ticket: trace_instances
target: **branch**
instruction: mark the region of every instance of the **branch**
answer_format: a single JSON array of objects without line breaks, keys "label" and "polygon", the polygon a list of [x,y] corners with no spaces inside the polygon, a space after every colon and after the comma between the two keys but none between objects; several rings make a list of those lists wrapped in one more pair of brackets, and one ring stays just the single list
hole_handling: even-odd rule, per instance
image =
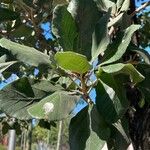
[{"label": "branch", "polygon": [[79,88],[77,89],[81,90],[81,87],[75,82],[76,78],[75,81],[69,73],[68,76],[73,83],[75,83],[75,85]]},{"label": "branch", "polygon": [[108,35],[111,36],[115,30],[114,26],[111,26],[110,30],[109,31]]},{"label": "branch", "polygon": [[138,13],[143,9],[150,5],[150,1],[148,2],[147,2],[142,5],[129,15],[131,16],[132,17]]}]

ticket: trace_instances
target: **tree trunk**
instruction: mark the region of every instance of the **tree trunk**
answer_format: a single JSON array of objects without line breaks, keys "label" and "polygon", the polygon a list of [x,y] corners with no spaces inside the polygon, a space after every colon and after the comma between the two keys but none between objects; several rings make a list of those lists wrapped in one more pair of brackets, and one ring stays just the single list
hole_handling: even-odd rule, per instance
[{"label": "tree trunk", "polygon": [[[150,107],[146,102],[143,108],[140,108],[138,104],[138,103],[140,100],[140,96],[139,91],[134,89],[128,88],[127,91],[127,96],[130,102],[131,102],[131,106],[135,108],[135,111],[130,110],[128,113],[129,125],[130,134],[132,142],[133,142],[134,150],[150,150]],[[136,9],[135,4],[135,0],[130,0],[131,4],[130,8],[130,12],[129,13],[133,12]],[[134,39],[134,43],[137,45],[139,45],[139,42],[138,33],[135,34],[136,38]],[[137,23],[137,19],[135,15],[132,19],[132,22]]]}]

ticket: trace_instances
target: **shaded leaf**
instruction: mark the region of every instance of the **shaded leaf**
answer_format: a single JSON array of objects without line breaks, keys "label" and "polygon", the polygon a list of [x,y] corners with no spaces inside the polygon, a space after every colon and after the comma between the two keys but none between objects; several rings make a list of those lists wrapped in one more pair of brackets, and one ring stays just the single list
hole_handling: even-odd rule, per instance
[{"label": "shaded leaf", "polygon": [[[112,97],[112,101],[114,101],[114,107],[116,107],[117,113],[119,117],[122,117],[126,112],[128,108],[129,104],[128,99],[127,101],[125,86],[124,86],[126,82],[128,82],[129,79],[126,76],[122,75],[120,77],[120,75],[102,72],[100,73],[99,73],[97,77],[104,83],[108,86],[113,89],[111,94],[111,90],[110,93],[110,95],[114,93],[114,96]],[[119,101],[115,101],[116,98]]]},{"label": "shaded leaf", "polygon": [[4,48],[5,48],[5,52],[6,50],[18,60],[25,63],[26,64],[33,66],[37,66],[36,67],[42,64],[48,65],[50,68],[51,63],[49,59],[49,56],[43,53],[42,53],[35,49],[31,47],[25,46],[11,41],[4,38],[0,39],[0,46]]},{"label": "shaded leaf", "polygon": [[39,90],[33,90],[28,79],[25,77],[20,79],[19,79],[4,87],[0,92],[0,109],[8,115],[12,117],[14,117],[21,120],[27,120],[31,119],[31,116],[28,114],[27,109],[36,102],[40,101],[45,95],[46,97],[46,93],[42,92]]},{"label": "shaded leaf", "polygon": [[66,70],[71,70],[69,71],[75,72],[80,74],[84,74],[85,73],[91,69],[91,66],[87,60],[87,58],[83,55],[77,54],[79,53],[69,52],[57,52],[55,55],[55,59],[58,65],[59,66]]},{"label": "shaded leaf", "polygon": [[114,18],[108,23],[108,27],[110,27],[115,25],[122,20],[123,14],[125,13],[120,13],[119,15]]},{"label": "shaded leaf", "polygon": [[26,38],[33,35],[31,35],[33,31],[33,28],[30,27],[24,24],[21,24],[19,27],[15,28],[16,29],[11,32],[11,36],[13,36],[15,38],[19,38],[23,37]]},{"label": "shaded leaf", "polygon": [[96,6],[96,5],[93,0],[71,0],[68,7],[68,10],[71,14],[75,20],[77,26],[78,32],[78,36],[74,49],[78,51],[77,52],[84,55],[90,60],[91,56],[92,40],[92,35],[95,28],[95,26],[99,19],[102,15],[98,10]]},{"label": "shaded leaf", "polygon": [[0,63],[2,63],[6,62],[7,56],[5,54],[1,56],[0,59]]},{"label": "shaded leaf", "polygon": [[125,34],[120,34],[120,35],[114,43],[110,45],[106,51],[105,52],[104,58],[102,63],[99,65],[102,65],[112,63],[120,59],[126,51],[127,48],[131,40],[131,38],[134,32],[140,28],[140,25],[132,25],[126,29],[124,33]]},{"label": "shaded leaf", "polygon": [[118,11],[120,8],[121,8],[124,1],[125,0],[117,0],[116,4],[117,8]]},{"label": "shaded leaf", "polygon": [[102,17],[98,23],[95,28],[95,30],[93,34],[92,50],[92,59],[93,61],[97,58],[99,54],[103,53],[106,49],[110,41],[108,34],[108,30],[107,25],[109,20],[110,14],[110,10],[107,14]]},{"label": "shaded leaf", "polygon": [[55,127],[56,127],[56,123],[52,121],[49,122],[45,120],[41,119],[42,120],[39,120],[38,126],[41,126],[39,127],[44,128],[50,130],[52,126]]},{"label": "shaded leaf", "polygon": [[78,36],[77,29],[75,22],[75,21],[69,12],[68,13],[67,6],[65,5],[58,5],[54,10],[53,16],[52,29],[53,34],[58,38],[58,39],[60,43],[60,44],[64,50],[64,51],[71,50],[75,50],[77,53],[78,51],[74,49],[74,44],[77,37]]},{"label": "shaded leaf", "polygon": [[71,120],[69,130],[69,138],[70,146],[71,150],[92,150],[90,149],[98,150],[102,148],[103,148],[106,139],[108,139],[110,134],[110,130],[106,123],[97,111],[96,107],[94,106],[93,108],[88,111],[88,107],[86,107],[82,110]]},{"label": "shaded leaf", "polygon": [[130,4],[130,0],[124,0],[123,2],[120,10],[121,12],[126,11],[129,9]]},{"label": "shaded leaf", "polygon": [[63,90],[63,88],[59,85],[53,85],[50,81],[46,80],[41,80],[41,81],[36,83],[32,85],[33,88],[46,92],[53,92]]},{"label": "shaded leaf", "polygon": [[12,61],[8,62],[0,63],[0,74],[3,72],[15,63],[17,62],[15,61]]},{"label": "shaded leaf", "polygon": [[54,94],[48,96],[43,99],[38,103],[32,106],[28,109],[29,114],[33,117],[39,119],[46,119],[50,121],[61,120],[68,117],[74,108],[75,108],[76,104],[80,98],[80,96],[74,95],[71,93],[63,91],[59,92],[55,92]]},{"label": "shaded leaf", "polygon": [[96,104],[99,112],[104,118],[108,123],[112,123],[116,122],[119,118],[120,112],[122,115],[122,107],[121,103],[119,99],[115,93],[115,91],[110,87],[101,81],[99,79],[99,81],[96,87]]},{"label": "shaded leaf", "polygon": [[113,125],[120,133],[124,139],[128,144],[130,143],[129,138],[126,133],[122,125],[120,119],[118,122],[113,124]]},{"label": "shaded leaf", "polygon": [[96,1],[97,7],[98,7],[100,11],[106,11],[107,12],[109,8],[113,7],[115,4],[113,1],[109,0],[94,0],[95,3]]},{"label": "shaded leaf", "polygon": [[118,63],[119,64],[114,64],[106,66],[101,67],[99,68],[99,72],[101,72],[101,68],[104,72],[108,73],[121,74],[121,73],[125,74],[130,75],[131,81],[135,84],[144,80],[145,78],[140,72],[139,73],[132,64],[128,64]]},{"label": "shaded leaf", "polygon": [[90,119],[89,121],[88,107],[86,107],[80,111],[73,119],[72,117],[69,127],[69,139],[70,149],[73,150],[84,150],[86,145],[86,141],[90,135],[89,123]]},{"label": "shaded leaf", "polygon": [[7,21],[9,21],[17,19],[19,16],[20,15],[16,12],[5,8],[1,8],[0,6],[0,22]]},{"label": "shaded leaf", "polygon": [[86,142],[86,146],[85,150],[92,150],[90,149],[99,150],[101,149],[105,146],[103,145],[107,142],[104,140],[108,140],[110,136],[110,131],[111,133],[110,129],[107,124],[104,120],[102,116],[101,117],[97,110],[96,106],[95,106],[90,110],[89,114],[90,120],[89,129],[90,127],[90,135],[87,140]]},{"label": "shaded leaf", "polygon": [[120,120],[111,127],[111,139],[113,139],[113,148],[117,150],[127,149],[128,147],[131,143],[129,135],[128,131],[129,133],[128,122],[126,121],[127,122],[123,121],[122,122],[123,118],[121,121]]},{"label": "shaded leaf", "polygon": [[129,27],[130,27],[131,23],[132,24],[130,15],[126,12],[124,12],[122,17],[120,21],[121,22],[117,22],[120,23],[117,25],[120,25],[121,29],[124,30]]}]

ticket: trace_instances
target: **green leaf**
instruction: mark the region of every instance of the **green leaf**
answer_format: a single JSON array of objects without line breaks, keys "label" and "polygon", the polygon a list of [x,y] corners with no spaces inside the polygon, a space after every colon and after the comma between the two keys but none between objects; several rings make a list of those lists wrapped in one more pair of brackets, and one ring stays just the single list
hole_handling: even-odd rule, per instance
[{"label": "green leaf", "polygon": [[119,99],[115,93],[115,91],[110,87],[100,80],[99,81],[96,87],[96,104],[99,112],[104,118],[108,123],[113,123],[117,121],[119,118],[121,112],[122,115],[122,105]]},{"label": "green leaf", "polygon": [[[120,150],[124,149],[124,150],[128,148],[128,147],[131,143],[130,137],[128,132],[129,131],[128,122],[128,121],[123,118],[124,119],[120,120],[114,124],[113,125],[111,128],[111,139],[113,139],[113,148],[117,150]],[[112,147],[112,142],[111,145]],[[108,144],[109,146],[109,143]]]},{"label": "green leaf", "polygon": [[33,36],[31,35],[34,30],[32,30],[34,29],[24,24],[21,24],[20,26],[16,28],[11,32],[11,36],[15,37],[16,38],[22,38],[20,37],[28,38],[29,36]]},{"label": "green leaf", "polygon": [[129,14],[127,13],[129,12],[123,12],[123,15],[121,19],[118,23],[118,24],[121,28],[121,30],[125,30],[126,28],[130,27],[131,23],[131,18]]},{"label": "green leaf", "polygon": [[55,92],[54,94],[48,96],[43,99],[38,103],[29,108],[28,111],[31,116],[38,119],[46,119],[51,121],[56,120],[61,120],[68,117],[72,111],[75,107],[77,103],[80,98],[80,96],[74,95],[71,93],[63,91],[59,92]]},{"label": "green leaf", "polygon": [[107,25],[109,20],[110,14],[110,10],[107,14],[102,17],[98,23],[95,28],[95,30],[93,34],[92,52],[92,61],[93,61],[97,58],[99,54],[103,53],[106,49],[110,41],[109,38],[108,34],[108,30]]},{"label": "green leaf", "polygon": [[94,1],[92,0],[71,0],[68,7],[68,11],[70,12],[74,19],[76,23],[78,30],[78,36],[74,49],[77,50],[78,53],[85,55],[88,59],[89,60],[91,59],[91,55],[92,41],[92,35],[94,31],[96,23],[97,23],[99,19],[102,15],[98,10]]},{"label": "green leaf", "polygon": [[21,120],[28,120],[32,118],[29,114],[28,115],[27,109],[36,102],[40,101],[45,95],[46,97],[46,93],[39,90],[32,89],[32,88],[29,81],[26,77],[19,79],[15,81],[10,84],[9,84],[0,91],[0,110],[2,110],[6,114],[9,116],[14,117]]},{"label": "green leaf", "polygon": [[0,6],[0,22],[7,21],[9,21],[17,19],[19,16],[19,14],[18,13],[8,9],[5,8],[1,8]]},{"label": "green leaf", "polygon": [[3,72],[15,63],[17,62],[15,61],[12,61],[8,62],[0,63],[0,74]]},{"label": "green leaf", "polygon": [[80,111],[76,116],[72,118],[69,126],[69,139],[70,149],[73,150],[85,150],[86,141],[90,135],[89,122],[89,120],[88,107],[86,107]]},{"label": "green leaf", "polygon": [[50,68],[51,63],[49,59],[49,56],[43,53],[42,53],[35,49],[31,47],[25,46],[11,41],[4,38],[0,39],[0,46],[6,49],[5,52],[6,50],[18,60],[24,63],[32,66],[36,66],[36,67],[43,64],[46,65],[48,65]]},{"label": "green leaf", "polygon": [[59,66],[66,70],[67,70],[81,74],[83,74],[90,70],[92,68],[88,61],[87,62],[87,58],[83,55],[77,54],[79,53],[69,52],[57,52],[55,55],[55,59],[58,65]]},{"label": "green leaf", "polygon": [[109,0],[94,0],[95,3],[96,1],[97,7],[98,7],[100,11],[106,11],[107,12],[109,8],[113,7],[114,5],[115,7],[115,3],[113,1]]},{"label": "green leaf", "polygon": [[131,81],[135,84],[144,80],[145,78],[140,72],[139,73],[132,64],[128,64],[118,63],[119,64],[114,64],[106,66],[100,67],[99,69],[101,73],[101,68],[104,72],[108,73],[119,74],[123,73],[124,74],[130,75]]},{"label": "green leaf", "polygon": [[119,119],[119,121],[113,124],[113,125],[120,133],[124,139],[127,143],[131,143],[130,142],[129,138],[124,129],[122,125],[122,123]]},{"label": "green leaf", "polygon": [[0,63],[2,63],[6,62],[7,57],[5,53],[4,56],[3,54],[0,58]]},{"label": "green leaf", "polygon": [[116,4],[117,8],[118,11],[122,6],[124,2],[124,0],[117,0]]},{"label": "green leaf", "polygon": [[[77,37],[78,36],[77,29],[75,22],[75,21],[69,12],[68,13],[67,6],[65,5],[58,5],[54,10],[53,16],[52,29],[53,34],[58,38],[59,42],[62,47],[64,51],[69,50],[74,50],[74,44]],[[77,50],[74,51],[78,52]]]},{"label": "green leaf", "polygon": [[124,83],[128,82],[129,79],[126,76],[122,75],[120,77],[120,74],[117,75],[117,74],[106,73],[102,71],[103,72],[99,72],[98,77],[97,75],[98,79],[99,79],[108,86],[108,90],[109,88],[110,90],[111,91],[111,88],[113,89],[111,94],[111,92],[109,92],[105,91],[111,95],[114,94],[113,98],[112,96],[112,101],[114,101],[114,106],[118,115],[119,118],[123,116],[126,112],[129,106],[129,103],[126,96],[126,90],[124,86]]},{"label": "green leaf", "polygon": [[116,40],[116,41],[111,44],[105,52],[104,58],[102,63],[100,64],[101,66],[107,64],[112,63],[120,59],[126,51],[127,48],[131,40],[131,38],[134,32],[140,28],[140,25],[132,25],[126,29],[124,33],[125,34],[120,34],[120,35]]},{"label": "green leaf", "polygon": [[130,0],[124,0],[123,4],[122,2],[122,8],[121,6],[120,12],[127,11],[128,11],[130,4]]},{"label": "green leaf", "polygon": [[114,18],[108,23],[108,27],[110,27],[115,25],[119,22],[120,22],[124,14],[125,13],[120,13],[119,15]]},{"label": "green leaf", "polygon": [[90,122],[89,126],[90,130],[90,135],[87,140],[86,142],[86,146],[85,150],[92,150],[90,149],[99,150],[101,149],[105,146],[103,145],[107,142],[104,140],[108,140],[110,136],[110,131],[111,133],[110,129],[107,124],[97,110],[96,106],[94,106],[89,112]]},{"label": "green leaf", "polygon": [[106,123],[100,115],[97,110],[95,106],[93,106],[93,108],[88,111],[88,107],[86,107],[82,110],[71,120],[69,128],[69,137],[70,149],[73,150],[92,150],[90,149],[98,150],[102,149],[105,143],[105,140],[109,138],[110,134],[110,130]]},{"label": "green leaf", "polygon": [[63,90],[63,88],[59,85],[53,85],[50,81],[46,80],[41,80],[41,81],[36,83],[32,85],[33,88],[46,92],[53,92]]}]

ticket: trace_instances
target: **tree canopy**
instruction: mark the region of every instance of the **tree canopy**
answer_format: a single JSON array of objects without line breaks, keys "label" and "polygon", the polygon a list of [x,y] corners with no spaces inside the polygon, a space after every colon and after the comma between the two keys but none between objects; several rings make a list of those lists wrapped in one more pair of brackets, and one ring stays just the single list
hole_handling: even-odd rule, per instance
[{"label": "tree canopy", "polygon": [[[47,121],[50,125],[57,121],[71,117],[69,128],[69,142],[71,150],[98,150],[107,145],[108,149],[126,150],[132,142],[135,148],[150,149],[150,143],[148,142],[149,136],[142,130],[140,135],[133,136],[138,129],[133,130],[133,124],[139,125],[140,129],[145,128],[146,132],[150,125],[149,123],[150,86],[149,82],[150,68],[150,54],[142,48],[149,46],[149,16],[148,12],[144,15],[140,14],[138,17],[139,21],[143,20],[142,25],[133,23],[133,19],[138,12],[150,4],[150,2],[145,2],[141,8],[131,12],[131,7],[130,0],[72,0],[68,1],[50,0],[2,0],[0,4],[0,62],[1,80],[8,78],[13,73],[17,75],[18,79],[4,87],[0,92],[0,110],[10,117],[19,120],[28,121],[34,118]],[[87,102],[86,106],[74,116],[72,114],[73,110],[81,100]],[[46,33],[52,34],[53,38],[46,39],[41,25],[48,22],[50,25],[50,30]],[[91,99],[90,94],[94,88],[96,92],[96,100]],[[137,118],[139,114],[147,116],[147,118]],[[36,68],[39,71],[37,75],[33,74]],[[140,139],[146,144],[136,143]]]}]

